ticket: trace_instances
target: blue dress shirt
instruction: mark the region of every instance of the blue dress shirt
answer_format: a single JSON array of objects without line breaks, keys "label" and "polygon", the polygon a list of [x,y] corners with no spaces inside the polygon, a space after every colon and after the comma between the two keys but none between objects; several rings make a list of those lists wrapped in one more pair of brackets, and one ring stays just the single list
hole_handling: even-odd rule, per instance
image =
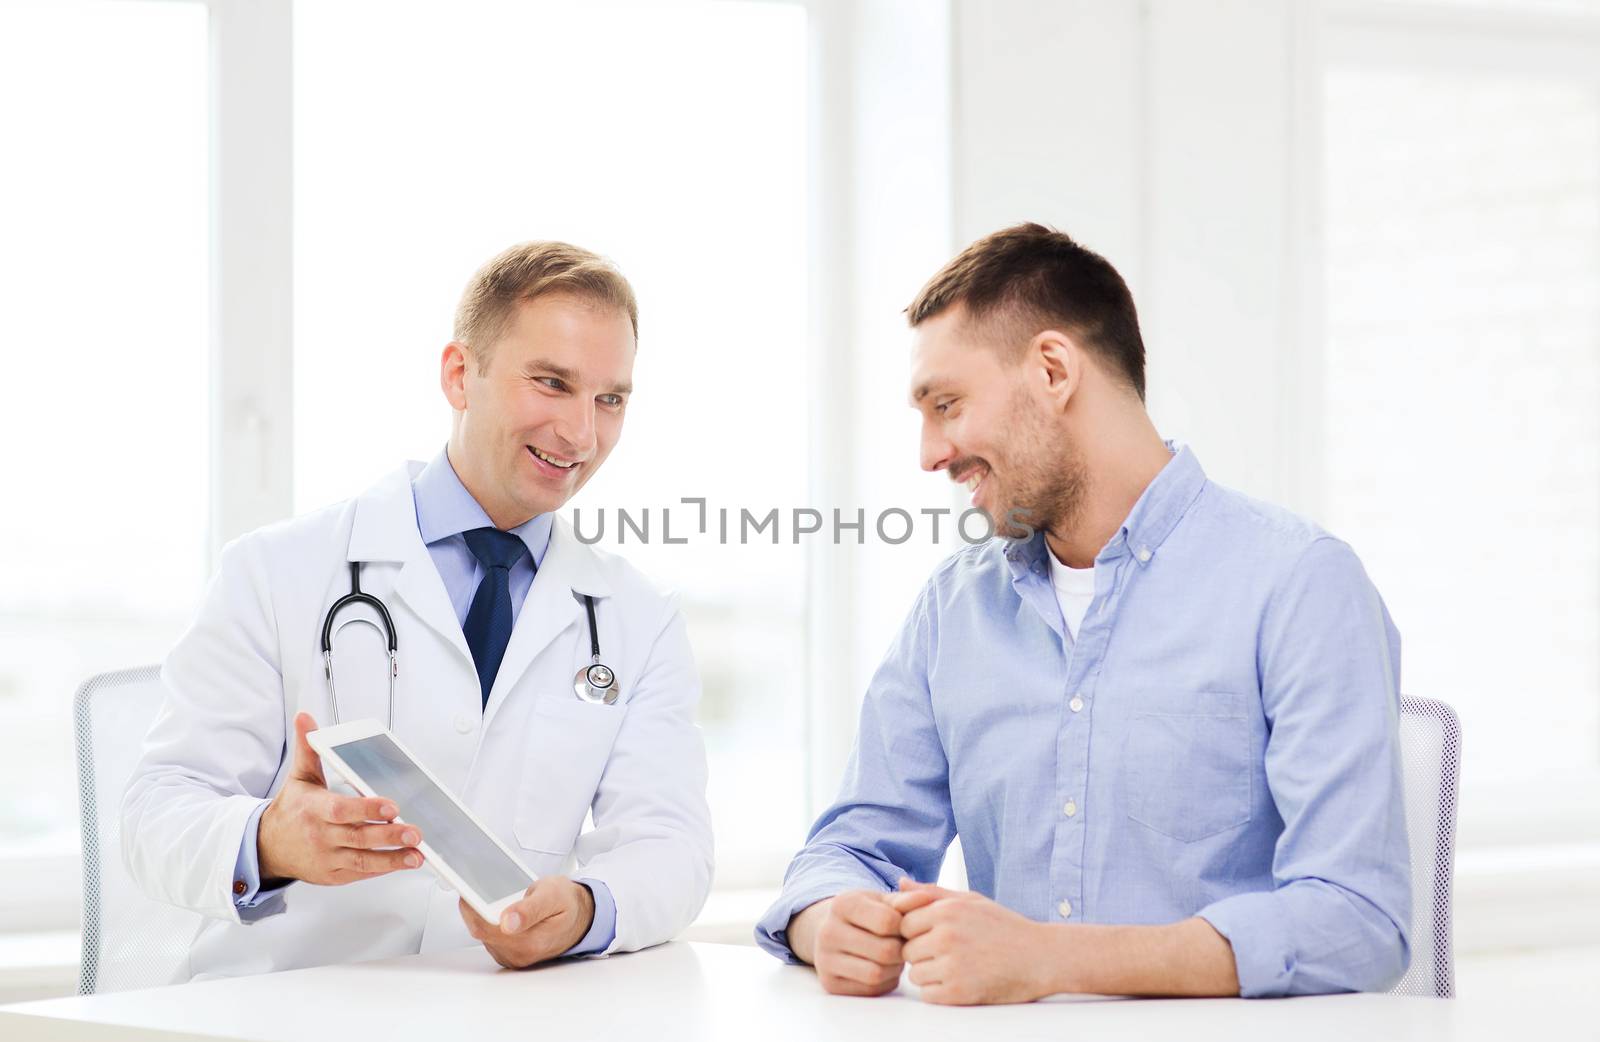
[{"label": "blue dress shirt", "polygon": [[758,944],[790,961],[786,925],[802,908],[847,889],[891,890],[903,875],[936,880],[948,843],[959,833],[972,888],[1037,921],[1160,925],[1199,915],[1231,941],[1243,996],[1383,989],[1407,966],[1411,897],[1398,742],[1399,635],[1351,548],[1303,519],[1210,483],[1190,450],[1177,451],[1095,560],[1095,595],[1075,642],[1064,626],[1052,588],[1043,535],[1016,544],[996,540],[960,551],[935,570],[866,693],[856,742],[837,800],[818,820],[786,874],[782,895],[757,926]]},{"label": "blue dress shirt", "polygon": [[[495,525],[460,480],[443,450],[418,473],[412,484],[419,532],[440,575],[460,623],[464,621],[484,570],[466,545],[464,532]],[[256,837],[264,804],[248,819],[235,870],[237,907],[253,911],[252,919],[272,909],[270,904],[287,886],[261,889]],[[514,624],[548,547],[554,515],[544,513],[511,530],[524,541],[530,553],[510,568],[509,581]],[[593,924],[584,937],[565,954],[572,955],[593,954],[605,950],[615,937],[616,905],[607,885],[600,881],[586,878],[575,880],[591,890],[595,906]]]}]

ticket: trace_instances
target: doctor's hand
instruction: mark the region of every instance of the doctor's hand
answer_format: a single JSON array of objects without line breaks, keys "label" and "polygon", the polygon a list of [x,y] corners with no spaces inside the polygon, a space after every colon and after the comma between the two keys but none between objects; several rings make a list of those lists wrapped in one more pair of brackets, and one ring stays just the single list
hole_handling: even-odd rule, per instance
[{"label": "doctor's hand", "polygon": [[903,952],[911,980],[920,987],[922,1000],[933,1003],[960,1005],[1029,1002],[1053,992],[1043,970],[1051,964],[1049,926],[1029,919],[973,891],[955,891],[906,879],[901,882],[901,892],[890,898],[903,912],[900,930],[905,940]]},{"label": "doctor's hand", "polygon": [[786,932],[791,949],[800,959],[813,965],[825,990],[835,995],[878,996],[896,989],[903,967],[902,913],[892,903],[896,896],[864,890],[848,891],[808,906],[792,918]]},{"label": "doctor's hand", "polygon": [[503,911],[498,926],[488,922],[464,901],[460,901],[460,911],[471,935],[483,945],[500,965],[509,969],[522,969],[560,956],[582,940],[592,926],[594,915],[593,895],[588,887],[560,875],[539,878],[525,893],[524,897]]},{"label": "doctor's hand", "polygon": [[318,884],[336,885],[421,866],[422,854],[414,848],[421,836],[415,825],[392,823],[398,810],[388,799],[342,796],[328,790],[319,759],[305,736],[318,726],[308,713],[296,715],[293,763],[283,785],[261,816],[257,836],[258,862],[263,885],[292,879]]}]

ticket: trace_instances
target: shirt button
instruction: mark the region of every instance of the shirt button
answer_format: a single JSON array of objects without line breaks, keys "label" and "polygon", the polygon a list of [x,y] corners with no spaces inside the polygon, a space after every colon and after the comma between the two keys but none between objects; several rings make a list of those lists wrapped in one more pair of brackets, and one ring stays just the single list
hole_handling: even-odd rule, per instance
[{"label": "shirt button", "polygon": [[1068,800],[1063,807],[1063,813],[1069,817],[1075,816],[1077,812],[1077,806],[1075,802],[1071,800]]},{"label": "shirt button", "polygon": [[1075,696],[1069,702],[1069,707],[1073,713],[1079,712],[1084,708],[1084,703],[1081,697]]},{"label": "shirt button", "polygon": [[1136,554],[1138,560],[1142,563],[1147,563],[1151,558],[1152,554],[1148,547],[1141,547]]},{"label": "shirt button", "polygon": [[247,890],[247,884],[242,880],[235,880],[232,887],[233,893],[237,896],[243,896]]},{"label": "shirt button", "polygon": [[474,720],[471,714],[463,712],[456,715],[454,719],[454,725],[457,731],[462,734],[468,734],[474,729]]},{"label": "shirt button", "polygon": [[1072,912],[1072,908],[1070,901],[1064,900],[1059,903],[1058,909],[1059,913],[1062,918],[1070,918]]}]

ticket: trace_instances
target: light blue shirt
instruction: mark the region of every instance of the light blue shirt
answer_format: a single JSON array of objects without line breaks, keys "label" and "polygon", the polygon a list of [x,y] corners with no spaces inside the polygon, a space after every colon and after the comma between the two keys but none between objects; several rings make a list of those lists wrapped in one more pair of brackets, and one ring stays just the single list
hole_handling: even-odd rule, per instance
[{"label": "light blue shirt", "polygon": [[[419,531],[462,625],[483,575],[483,568],[466,545],[464,532],[495,525],[460,480],[443,450],[414,477],[412,484]],[[249,818],[236,864],[234,879],[244,884],[243,893],[236,895],[235,904],[255,918],[274,910],[272,903],[287,887],[261,888],[256,838],[265,804]],[[509,531],[521,538],[529,550],[508,572],[514,624],[548,547],[554,516],[544,513]],[[565,954],[572,955],[591,954],[605,950],[615,937],[616,906],[608,887],[601,881],[585,878],[576,880],[592,891],[595,908],[593,924],[585,936]]]},{"label": "light blue shirt", "polygon": [[1165,924],[1200,915],[1231,941],[1243,996],[1385,989],[1407,966],[1411,897],[1398,742],[1399,635],[1352,549],[1308,522],[1209,482],[1193,453],[1177,451],[1094,561],[1096,592],[1075,642],[1067,632],[1053,591],[1043,535],[1016,544],[996,540],[958,552],[935,571],[866,692],[856,742],[837,801],[820,817],[787,873],[781,897],[757,925],[758,944],[791,961],[784,931],[795,912],[846,889],[891,890],[903,875],[934,881],[952,837],[960,834],[970,887],[1035,920],[1056,923]]}]

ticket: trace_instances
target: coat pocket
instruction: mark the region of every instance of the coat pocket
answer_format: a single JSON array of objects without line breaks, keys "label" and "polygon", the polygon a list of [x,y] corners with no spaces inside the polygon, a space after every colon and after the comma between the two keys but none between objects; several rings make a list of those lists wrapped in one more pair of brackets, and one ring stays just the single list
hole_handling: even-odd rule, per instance
[{"label": "coat pocket", "polygon": [[1253,738],[1242,695],[1223,692],[1202,692],[1179,699],[1151,700],[1153,709],[1134,714],[1126,750],[1130,819],[1159,833],[1189,843],[1248,823],[1251,818],[1253,771]]},{"label": "coat pocket", "polygon": [[575,700],[542,699],[532,713],[532,731],[527,742],[522,778],[514,820],[514,832],[520,847],[543,854],[565,857],[571,850],[592,803],[626,711],[625,704],[608,706]]}]

